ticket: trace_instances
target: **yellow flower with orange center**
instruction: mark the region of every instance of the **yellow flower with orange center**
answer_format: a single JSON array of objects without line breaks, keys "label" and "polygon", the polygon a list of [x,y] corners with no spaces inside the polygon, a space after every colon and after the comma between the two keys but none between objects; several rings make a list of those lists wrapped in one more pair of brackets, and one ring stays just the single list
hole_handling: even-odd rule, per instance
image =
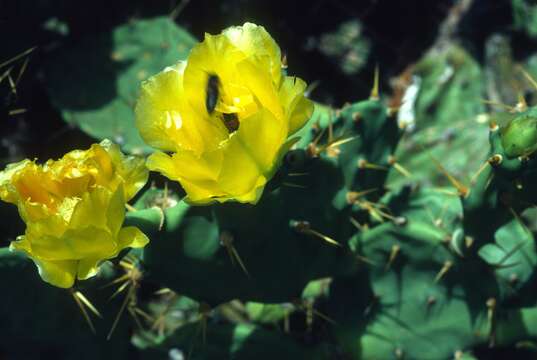
[{"label": "yellow flower with orange center", "polygon": [[126,204],[146,183],[149,174],[142,159],[124,156],[116,145],[105,139],[99,144],[93,144],[89,150],[76,150],[68,153],[59,160],[49,160],[43,165],[38,165],[34,161],[26,160],[10,165],[0,173],[0,199],[17,205],[19,212],[27,227],[24,234],[11,243],[11,248],[25,252],[35,263],[43,280],[55,286],[66,288],[71,287],[76,279],[82,280],[94,276],[98,271],[99,264],[104,260],[117,256],[120,251],[128,247],[143,247],[148,243],[148,239],[137,227],[122,227]]},{"label": "yellow flower with orange center", "polygon": [[283,156],[296,140],[289,137],[301,128],[313,113],[313,103],[303,95],[307,85],[300,78],[282,75],[281,50],[263,27],[248,22],[242,26],[228,28],[218,35],[205,34],[205,40],[194,47],[187,59],[165,69],[142,84],[140,97],[135,108],[137,126],[145,142],[159,150],[148,158],[147,165],[150,170],[158,171],[170,179],[179,181],[186,192],[188,202],[196,204],[233,200],[241,202],[257,203],[267,182],[274,174]]}]

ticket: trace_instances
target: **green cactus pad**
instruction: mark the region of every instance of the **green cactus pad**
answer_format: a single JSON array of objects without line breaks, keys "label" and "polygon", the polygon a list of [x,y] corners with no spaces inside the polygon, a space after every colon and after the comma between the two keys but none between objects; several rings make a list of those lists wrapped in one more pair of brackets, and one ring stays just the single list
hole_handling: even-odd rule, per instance
[{"label": "green cactus pad", "polygon": [[[149,277],[155,279],[178,292],[213,305],[236,298],[244,300],[271,302],[283,302],[299,298],[304,287],[311,280],[336,273],[348,273],[357,266],[357,262],[345,248],[332,245],[312,233],[305,232],[295,226],[296,222],[339,241],[347,239],[352,233],[352,226],[345,215],[349,210],[339,210],[331,204],[342,184],[342,179],[333,162],[319,158],[309,160],[293,171],[309,174],[301,179],[298,187],[284,185],[280,188],[271,192],[267,190],[256,206],[229,203],[204,207],[190,207],[182,202],[172,208],[165,210],[166,221],[164,229],[160,232],[156,230],[160,221],[160,212],[154,209],[141,210],[127,214],[128,222],[144,228],[153,240],[144,250],[143,260]],[[236,254],[231,255],[222,243],[226,237],[232,241]],[[205,280],[200,282],[193,272]],[[319,213],[318,207],[326,209]]]},{"label": "green cactus pad", "polygon": [[537,253],[535,247],[535,241],[532,234],[529,231],[519,220],[513,220],[498,230],[495,235],[496,242],[487,244],[479,249],[479,256],[495,269],[495,273],[499,281],[500,288],[507,294],[512,294],[517,292],[523,286],[528,284],[534,273],[537,262]]},{"label": "green cactus pad", "polygon": [[[478,115],[484,113],[485,109],[483,101],[483,73],[478,63],[469,53],[459,46],[453,45],[444,49],[428,53],[417,63],[414,72],[414,83],[418,90],[413,109],[414,123],[408,126],[395,155],[398,161],[411,173],[414,180],[436,186],[449,186],[447,179],[438,169],[431,157],[436,158],[449,173],[460,179],[469,179],[484,162],[487,152],[487,123],[477,121]],[[400,186],[409,180],[392,171],[388,180],[389,186]]]},{"label": "green cactus pad", "polygon": [[[384,199],[397,215],[408,219],[405,225],[385,223],[365,232],[358,233],[351,241],[351,247],[362,256],[370,260],[373,265],[354,276],[337,278],[332,282],[327,302],[328,314],[337,322],[334,332],[351,358],[370,359],[446,359],[480,344],[495,344],[510,343],[511,339],[534,336],[535,326],[529,324],[523,314],[525,310],[502,310],[504,299],[499,289],[502,278],[494,275],[493,268],[474,255],[477,250],[470,243],[469,253],[463,257],[453,244],[453,235],[461,224],[459,215],[461,208],[457,198],[432,190],[409,191],[404,189],[398,193],[391,194]],[[502,243],[515,241],[520,236],[502,228],[497,237]],[[534,269],[525,261],[520,265],[528,276]],[[530,319],[535,316],[536,309],[528,309]]]}]

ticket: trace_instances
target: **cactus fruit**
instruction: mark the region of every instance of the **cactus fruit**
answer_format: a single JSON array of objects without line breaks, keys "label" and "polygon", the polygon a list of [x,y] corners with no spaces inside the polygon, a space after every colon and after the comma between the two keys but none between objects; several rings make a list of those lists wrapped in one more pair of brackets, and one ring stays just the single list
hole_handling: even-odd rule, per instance
[{"label": "cactus fruit", "polygon": [[510,159],[518,157],[527,157],[537,150],[537,109],[532,108],[518,114],[501,129],[501,136],[502,146],[505,152],[505,155]]}]

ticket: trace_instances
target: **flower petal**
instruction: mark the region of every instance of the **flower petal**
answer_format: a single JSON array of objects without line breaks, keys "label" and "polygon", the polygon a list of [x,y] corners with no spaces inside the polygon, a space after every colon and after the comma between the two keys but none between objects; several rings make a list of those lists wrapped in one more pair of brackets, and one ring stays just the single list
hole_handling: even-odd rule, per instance
[{"label": "flower petal", "polygon": [[114,236],[119,230],[125,215],[125,204],[123,187],[119,186],[113,192],[106,188],[98,186],[92,191],[84,193],[81,200],[77,204],[73,211],[69,224],[69,229],[81,229],[87,227],[93,227],[108,232]]},{"label": "flower petal", "polygon": [[77,268],[77,279],[81,280],[85,280],[94,276],[98,274],[99,270],[99,265],[103,260],[100,258],[85,258],[78,261]]},{"label": "flower petal", "polygon": [[148,157],[147,166],[151,170],[160,172],[165,176],[173,180],[179,181],[189,196],[189,201],[194,202],[208,202],[211,196],[219,196],[224,195],[217,182],[223,162],[223,153],[221,148],[204,154],[200,158],[196,157],[193,153],[185,151],[170,156],[160,152],[156,152]]},{"label": "flower petal", "polygon": [[242,121],[236,135],[238,141],[243,145],[244,149],[255,162],[263,174],[269,174],[274,170],[275,164],[278,160],[276,155],[287,137],[287,125],[284,120],[276,118],[271,112],[266,109],[262,110]]},{"label": "flower petal", "polygon": [[295,77],[286,76],[281,83],[279,91],[279,99],[289,119],[289,134],[291,135],[304,126],[307,121],[311,118],[314,109],[313,102],[304,96],[304,92],[307,86],[303,80]]},{"label": "flower petal", "polygon": [[133,226],[129,226],[121,229],[119,233],[118,240],[118,245],[120,250],[121,250],[127,247],[136,248],[142,248],[149,243],[149,239],[142,231],[137,228]]},{"label": "flower petal", "polygon": [[116,240],[107,232],[94,227],[86,227],[82,229],[68,230],[62,237],[56,237],[44,234],[36,237],[34,233],[27,232],[27,236],[32,245],[32,251],[31,255],[48,260],[80,260],[89,257],[109,258],[117,252]]},{"label": "flower petal", "polygon": [[223,158],[223,153],[220,149],[203,154],[200,158],[196,156],[191,152],[186,151],[174,154],[170,156],[161,152],[156,152],[149,156],[146,164],[149,169],[160,172],[171,179],[186,179],[192,181],[206,181],[217,180],[222,166]]},{"label": "flower petal", "polygon": [[[190,53],[184,73],[184,78],[183,83],[185,96],[195,113],[204,115],[209,117],[208,111],[206,104],[208,81],[210,75],[216,75],[219,79],[219,84],[225,84],[234,83],[238,75],[235,65],[247,57],[246,55],[230,42],[228,38],[220,35],[213,36],[209,34],[205,34],[205,40],[194,47]],[[224,126],[220,127],[227,138],[227,132]],[[216,125],[221,126],[217,121]],[[220,86],[219,91],[223,90]]]},{"label": "flower petal", "polygon": [[136,194],[147,182],[149,175],[149,171],[145,166],[145,162],[143,158],[138,156],[126,156],[121,153],[119,146],[106,139],[99,143],[101,147],[105,149],[109,156],[113,165],[114,176],[118,177],[124,189],[126,202],[133,198]]},{"label": "flower petal", "polygon": [[[35,263],[43,280],[60,287],[72,287],[75,278],[84,279],[95,275],[101,262],[117,255],[121,249],[127,246],[144,246],[149,240],[134,227],[120,234],[125,214],[126,198],[132,198],[144,185],[149,175],[142,158],[126,157],[120,151],[118,146],[105,139],[101,144],[94,144],[87,150],[73,150],[58,160],[49,160],[43,166],[27,160],[9,166],[0,173],[0,199],[17,204],[20,213],[27,226],[25,234],[11,242],[11,248],[25,252]],[[124,234],[132,234],[127,240]]]},{"label": "flower petal", "polygon": [[243,26],[236,26],[230,27],[223,31],[223,35],[227,37],[233,45],[237,47],[248,56],[255,56],[264,57],[269,60],[269,65],[272,78],[275,83],[278,83],[281,75],[281,53],[277,44],[264,27],[251,23],[246,22]]},{"label": "flower petal", "polygon": [[[153,78],[162,82],[164,91],[156,90],[151,94],[153,101],[143,94],[140,99],[138,114],[145,118],[138,121],[142,134],[148,133],[150,144],[173,154],[158,152],[148,157],[147,166],[152,170],[159,171],[170,179],[179,181],[187,194],[187,201],[194,204],[207,204],[215,201],[222,202],[231,200],[254,203],[258,201],[265,185],[276,171],[285,152],[294,141],[288,141],[288,137],[304,125],[313,112],[313,104],[303,96],[307,85],[299,79],[282,75],[280,49],[274,40],[262,26],[246,23],[242,26],[228,28],[218,35],[205,34],[205,40],[193,48],[186,62],[177,67],[174,74],[167,74],[174,70],[168,68]],[[172,138],[162,125],[171,117],[180,116],[182,124],[195,127],[205,142],[203,146],[194,148],[186,146],[183,138]],[[219,136],[215,137],[202,127],[210,124],[219,130]],[[173,108],[178,113],[162,115],[163,111]],[[161,104],[173,97],[173,101],[162,108]],[[143,85],[142,93],[152,86],[148,83]],[[153,109],[142,109],[147,106]]]},{"label": "flower petal", "polygon": [[[203,115],[206,111],[194,112],[186,101],[183,89],[183,74],[185,66],[185,62],[180,62],[174,66],[167,68],[162,72],[150,78],[142,84],[141,93],[135,109],[136,123],[142,137],[150,146],[166,151],[190,150],[198,154],[227,137],[227,132],[222,125],[214,122],[208,117]],[[205,91],[199,100],[205,102]],[[204,82],[207,74],[203,74]],[[205,82],[203,89],[207,88]]]},{"label": "flower petal", "polygon": [[223,165],[220,175],[218,179],[218,183],[223,191],[232,197],[239,197],[245,194],[249,194],[256,187],[267,182],[262,173],[261,164],[257,163],[243,142],[240,134],[236,134],[230,138],[226,145]]},{"label": "flower petal", "polygon": [[0,197],[3,201],[11,203],[16,204],[19,199],[19,194],[16,188],[12,183],[14,175],[31,164],[33,163],[30,160],[26,159],[19,162],[10,164],[7,165],[6,169],[0,172]]},{"label": "flower petal", "polygon": [[46,282],[58,287],[65,288],[70,288],[73,286],[77,271],[78,261],[73,260],[55,261],[42,260],[35,257],[31,257],[38,269],[40,277]]},{"label": "flower petal", "polygon": [[67,218],[59,214],[28,224],[26,234],[26,239],[31,245],[31,254],[45,260],[63,260],[74,259],[79,260],[87,257],[102,258],[108,258],[118,252],[117,243],[115,239],[123,222],[125,210],[125,204],[122,186],[119,186],[114,193],[104,187],[98,187],[94,190],[84,194],[71,211],[71,215]]},{"label": "flower petal", "polygon": [[258,102],[262,104],[264,108],[268,109],[276,118],[284,118],[283,108],[280,102],[278,94],[276,90],[275,85],[272,78],[268,72],[263,70],[261,66],[257,65],[252,61],[256,59],[246,59],[237,64],[237,68],[241,75],[241,80],[255,96],[257,98]]}]

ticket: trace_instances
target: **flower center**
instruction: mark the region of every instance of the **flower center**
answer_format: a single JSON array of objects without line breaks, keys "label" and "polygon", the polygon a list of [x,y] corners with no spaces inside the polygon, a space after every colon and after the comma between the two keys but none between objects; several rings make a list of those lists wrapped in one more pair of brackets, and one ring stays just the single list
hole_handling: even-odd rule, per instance
[{"label": "flower center", "polygon": [[230,134],[238,130],[240,124],[240,120],[248,111],[247,107],[253,103],[253,96],[245,89],[231,84],[227,85],[225,90],[219,76],[214,73],[209,73],[207,78],[205,103],[208,114],[216,120],[222,122]]}]

